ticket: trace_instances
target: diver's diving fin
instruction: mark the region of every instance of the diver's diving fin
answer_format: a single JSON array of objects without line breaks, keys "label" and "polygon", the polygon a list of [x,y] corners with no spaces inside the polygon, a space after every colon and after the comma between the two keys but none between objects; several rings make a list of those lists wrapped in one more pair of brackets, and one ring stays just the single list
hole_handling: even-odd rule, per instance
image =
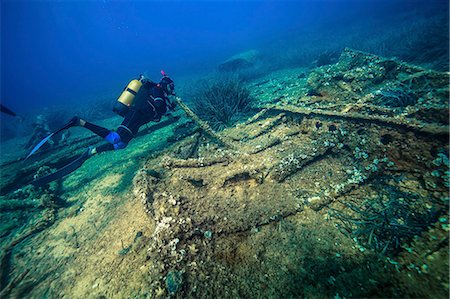
[{"label": "diver's diving fin", "polygon": [[38,178],[29,183],[37,187],[41,187],[53,181],[63,177],[71,173],[80,167],[81,167],[84,162],[90,157],[89,153],[89,149],[79,157],[70,163],[53,173],[49,174],[49,175]]},{"label": "diver's diving fin", "polygon": [[32,155],[45,143],[56,133],[52,133],[46,137],[37,144],[27,156],[25,159],[26,160]]},{"label": "diver's diving fin", "polygon": [[54,135],[66,129],[70,128],[73,124],[72,120],[65,125],[63,127],[52,133],[39,142],[31,151],[24,160],[26,160],[32,155],[44,144]]},{"label": "diver's diving fin", "polygon": [[17,116],[17,114],[13,111],[8,108],[2,104],[0,104],[0,111],[6,114],[13,116]]}]

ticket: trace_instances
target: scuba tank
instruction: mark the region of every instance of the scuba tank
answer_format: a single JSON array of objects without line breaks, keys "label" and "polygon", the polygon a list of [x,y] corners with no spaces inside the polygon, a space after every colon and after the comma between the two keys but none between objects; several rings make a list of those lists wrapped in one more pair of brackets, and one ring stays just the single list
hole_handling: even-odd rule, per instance
[{"label": "scuba tank", "polygon": [[129,110],[131,105],[132,105],[136,95],[141,87],[142,85],[142,79],[145,78],[141,75],[139,79],[140,80],[135,79],[131,81],[130,82],[125,88],[124,90],[117,100],[113,108],[113,112],[123,117],[124,117]]}]

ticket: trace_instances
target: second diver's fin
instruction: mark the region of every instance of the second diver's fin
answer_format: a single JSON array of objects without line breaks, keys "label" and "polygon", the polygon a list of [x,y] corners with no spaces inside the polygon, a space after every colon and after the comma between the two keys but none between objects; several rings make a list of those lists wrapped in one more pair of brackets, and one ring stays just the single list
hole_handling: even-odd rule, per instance
[{"label": "second diver's fin", "polygon": [[73,119],[71,119],[68,123],[61,128],[55,131],[46,137],[37,144],[31,151],[24,160],[26,160],[32,155],[44,144],[54,135],[60,132],[73,126]]},{"label": "second diver's fin", "polygon": [[37,187],[41,187],[53,181],[63,177],[71,173],[77,169],[82,166],[82,165],[91,155],[89,154],[91,149],[90,147],[88,150],[73,161],[55,172],[45,176],[35,179],[29,183]]},{"label": "second diver's fin", "polygon": [[0,111],[6,114],[13,116],[17,116],[17,114],[13,111],[8,108],[2,104],[0,104]]},{"label": "second diver's fin", "polygon": [[25,160],[29,158],[32,155],[45,143],[56,133],[52,133],[46,137],[37,144],[27,156],[25,159]]}]

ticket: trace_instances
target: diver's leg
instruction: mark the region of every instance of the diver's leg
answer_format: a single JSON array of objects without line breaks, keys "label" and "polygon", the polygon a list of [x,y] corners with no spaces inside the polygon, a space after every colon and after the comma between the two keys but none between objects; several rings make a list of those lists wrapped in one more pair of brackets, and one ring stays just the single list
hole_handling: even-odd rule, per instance
[{"label": "diver's leg", "polygon": [[86,128],[95,134],[103,138],[105,138],[111,131],[105,128],[94,124],[80,119],[80,124],[81,126]]},{"label": "diver's leg", "polygon": [[111,131],[105,128],[86,121],[80,118],[81,117],[74,116],[70,121],[71,126],[79,126],[87,128],[89,130],[95,134],[103,138],[105,138]]},{"label": "diver's leg", "polygon": [[104,152],[109,151],[122,149],[126,147],[127,143],[122,142],[119,135],[115,132],[110,132],[105,138],[105,140],[109,142],[98,147],[90,147],[85,154],[89,157],[95,154]]}]

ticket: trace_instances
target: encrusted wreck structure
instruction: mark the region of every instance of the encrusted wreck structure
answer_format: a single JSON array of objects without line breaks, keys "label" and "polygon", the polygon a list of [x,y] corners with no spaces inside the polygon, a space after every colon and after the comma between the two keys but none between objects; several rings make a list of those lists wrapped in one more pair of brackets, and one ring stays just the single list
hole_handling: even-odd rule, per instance
[{"label": "encrusted wreck structure", "polygon": [[257,106],[262,110],[247,122],[221,132],[219,141],[193,127],[192,133],[165,155],[147,161],[134,180],[134,191],[156,223],[148,255],[158,263],[152,270],[154,294],[173,294],[180,298],[237,297],[349,297],[384,296],[443,297],[448,291],[448,132],[448,74],[438,73],[360,52],[346,49],[337,64],[318,68],[312,72],[300,89],[299,76],[254,83],[254,93],[261,99]]}]

